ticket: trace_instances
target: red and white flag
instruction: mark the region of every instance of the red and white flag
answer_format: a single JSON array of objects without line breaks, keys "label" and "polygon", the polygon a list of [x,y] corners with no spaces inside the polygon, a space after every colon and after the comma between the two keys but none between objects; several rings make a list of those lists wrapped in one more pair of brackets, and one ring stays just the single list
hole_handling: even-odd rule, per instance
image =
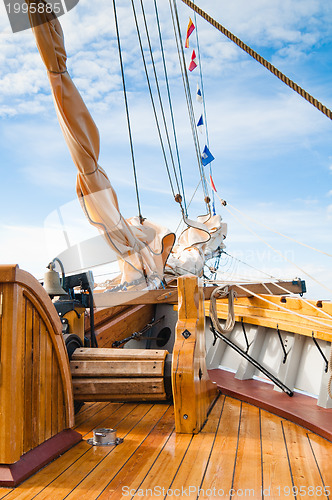
[{"label": "red and white flag", "polygon": [[185,48],[189,48],[189,38],[192,32],[194,31],[195,27],[190,17],[187,31],[185,44]]},{"label": "red and white flag", "polygon": [[212,189],[216,192],[217,192],[216,188],[211,175],[210,176],[210,181]]},{"label": "red and white flag", "polygon": [[197,67],[197,60],[195,51],[194,49],[191,57],[191,61],[189,67],[189,71],[193,72],[192,71]]}]

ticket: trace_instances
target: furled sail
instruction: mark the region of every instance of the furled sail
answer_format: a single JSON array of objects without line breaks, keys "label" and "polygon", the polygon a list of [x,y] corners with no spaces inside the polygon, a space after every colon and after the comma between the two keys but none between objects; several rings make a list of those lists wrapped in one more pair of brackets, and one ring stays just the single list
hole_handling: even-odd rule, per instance
[{"label": "furled sail", "polygon": [[[133,282],[143,277],[152,282],[154,278],[163,279],[166,262],[175,242],[175,235],[167,229],[146,220],[142,221],[137,217],[124,219],[120,211],[116,194],[105,172],[98,164],[100,142],[98,130],[85,104],[67,71],[63,32],[60,23],[54,14],[47,12],[45,0],[38,0],[37,5],[43,4],[43,8],[32,9],[33,13],[29,10],[29,18],[39,51],[47,70],[59,122],[73,160],[78,170],[76,188],[77,193],[84,211],[90,223],[97,227],[117,256],[122,274],[122,282]],[[225,236],[225,228],[218,218],[209,216],[200,220],[181,235],[168,266],[175,274],[183,274],[183,269],[198,275],[202,274],[205,259],[209,252],[208,247],[214,248],[216,243],[222,245],[222,240]],[[36,4],[34,0],[26,0],[27,5]],[[197,253],[194,264],[189,261]]]}]

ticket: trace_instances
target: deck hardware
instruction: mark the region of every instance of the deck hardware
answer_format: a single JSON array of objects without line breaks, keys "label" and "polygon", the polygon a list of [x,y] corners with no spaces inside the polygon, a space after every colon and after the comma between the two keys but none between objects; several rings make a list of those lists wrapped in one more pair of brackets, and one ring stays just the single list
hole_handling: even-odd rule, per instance
[{"label": "deck hardware", "polygon": [[184,414],[183,417],[186,421],[188,419],[188,415],[186,414]]},{"label": "deck hardware", "polygon": [[328,360],[323,352],[316,339],[314,336],[314,331],[312,331],[312,338],[318,350],[323,358],[325,362],[325,373],[329,372],[328,371]]},{"label": "deck hardware", "polygon": [[191,335],[191,334],[187,329],[182,332],[182,336],[186,339],[188,339]]},{"label": "deck hardware", "polygon": [[142,339],[153,340],[157,338],[147,337],[143,337],[143,335],[147,332],[154,326],[161,322],[163,320],[164,320],[165,316],[163,316],[157,320],[153,321],[152,323],[148,323],[142,330],[138,332],[134,332],[131,336],[127,337],[126,338],[112,343],[112,347],[115,348],[119,347],[124,344],[130,341],[131,340],[140,340]]},{"label": "deck hardware", "polygon": [[212,324],[211,329],[214,336],[219,338],[223,340],[223,341],[237,352],[253,365],[267,377],[276,385],[289,396],[293,396],[294,392],[284,384],[275,376],[257,361],[244,351],[237,345],[220,332],[215,329]]},{"label": "deck hardware", "polygon": [[287,352],[284,345],[279,328],[278,323],[276,328],[278,336],[283,352],[284,356],[283,360],[283,364],[285,364],[287,359],[287,357],[289,353],[289,351]]},{"label": "deck hardware", "polygon": [[246,351],[245,351],[247,354],[252,343],[249,343],[247,335],[245,328],[244,322],[243,320],[243,316],[241,319],[241,324],[245,339],[246,344],[247,348],[246,346]]},{"label": "deck hardware", "polygon": [[322,301],[320,300],[319,299],[316,303],[316,307],[321,308],[323,307]]},{"label": "deck hardware", "polygon": [[281,303],[287,303],[287,300],[285,296],[282,296],[280,300]]},{"label": "deck hardware", "polygon": [[1,292],[0,295],[0,317],[2,317],[3,313],[3,292]]},{"label": "deck hardware", "polygon": [[104,428],[93,429],[93,438],[87,440],[87,443],[93,446],[102,446],[117,445],[123,442],[123,438],[117,438],[116,435],[116,429]]}]

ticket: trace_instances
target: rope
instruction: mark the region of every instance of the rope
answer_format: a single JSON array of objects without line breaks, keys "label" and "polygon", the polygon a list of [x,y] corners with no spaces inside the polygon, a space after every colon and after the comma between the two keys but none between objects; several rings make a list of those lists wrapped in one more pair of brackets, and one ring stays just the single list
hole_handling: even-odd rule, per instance
[{"label": "rope", "polygon": [[158,120],[158,117],[154,100],[146,63],[142,41],[139,28],[138,23],[135,6],[133,0],[131,0],[133,12],[140,48],[142,58],[145,72],[149,91],[152,106],[156,123],[159,138],[164,159],[167,172],[173,196],[174,198],[176,194],[175,192],[171,175],[168,164],[166,153],[163,142],[163,140]]},{"label": "rope", "polygon": [[315,282],[325,289],[330,292],[332,292],[332,290],[308,273],[302,268],[282,254],[282,252],[276,249],[262,238],[253,230],[249,227],[244,224],[236,215],[229,210],[227,206],[225,206],[224,201],[217,195],[220,201],[225,208],[234,218],[238,220],[238,222],[250,232],[253,234],[261,241],[270,248],[276,253],[283,259],[294,266],[295,267]]},{"label": "rope", "polygon": [[199,171],[201,178],[204,197],[207,209],[210,214],[211,210],[208,194],[207,182],[205,176],[201,158],[198,134],[195,119],[191,95],[189,82],[186,65],[182,41],[180,23],[175,0],[173,0],[173,8],[172,5],[172,0],[169,0],[170,7],[177,48],[180,64],[187,104],[189,117],[190,121],[198,164]]},{"label": "rope", "polygon": [[[231,332],[233,329],[235,324],[234,299],[236,294],[232,288],[227,286],[216,288],[211,295],[210,300],[210,309],[209,314],[214,328],[224,335]],[[224,326],[222,326],[218,318],[216,300],[226,298],[228,295],[228,315]]]},{"label": "rope", "polygon": [[326,252],[299,241],[294,238],[291,237],[277,231],[262,223],[257,221],[254,219],[228,203],[226,204],[234,210],[235,210],[243,216],[255,223],[276,234],[292,241],[300,245],[325,255],[332,258],[332,254],[330,254]]},{"label": "rope", "polygon": [[179,149],[178,145],[173,108],[168,77],[167,69],[166,65],[164,49],[162,38],[160,23],[158,9],[156,0],[154,2],[156,16],[160,45],[164,71],[168,98],[170,110],[171,119],[173,131],[174,140],[177,158],[183,197],[184,207],[185,211],[185,215],[188,216],[185,193],[183,177],[180,159]]},{"label": "rope", "polygon": [[[327,329],[331,329],[331,324],[327,324],[323,322],[309,316],[303,315],[294,311],[291,310],[278,304],[277,307],[280,309],[297,316],[301,318],[323,326],[329,328]],[[250,295],[251,295],[271,305],[275,306],[277,305],[273,302],[265,298],[261,295],[255,294],[252,290],[248,289],[242,285],[238,284],[236,286],[238,287]]]},{"label": "rope", "polygon": [[227,37],[239,47],[267,69],[284,83],[306,100],[330,119],[332,119],[332,111],[321,103],[293,81],[281,72],[268,61],[256,52],[214,19],[197,6],[191,0],[181,0],[187,5],[196,12],[208,22]]},{"label": "rope", "polygon": [[[144,23],[147,39],[152,66],[154,74],[156,87],[162,116],[165,132],[166,137],[174,175],[177,187],[178,193],[180,192],[180,188],[178,178],[176,171],[174,159],[167,125],[163,104],[156,70],[150,38],[147,23],[144,6],[143,4],[143,0],[140,0]],[[180,201],[181,209],[183,213],[182,203]],[[132,5],[134,1],[132,0]]]},{"label": "rope", "polygon": [[117,39],[119,57],[124,97],[126,113],[127,122],[131,153],[134,178],[138,211],[139,218],[142,224],[143,219],[141,211],[141,207],[140,203],[138,183],[136,169],[134,153],[133,142],[131,128],[129,110],[127,98],[126,86],[122,56],[120,38],[118,21],[115,0],[113,0],[113,6]]}]

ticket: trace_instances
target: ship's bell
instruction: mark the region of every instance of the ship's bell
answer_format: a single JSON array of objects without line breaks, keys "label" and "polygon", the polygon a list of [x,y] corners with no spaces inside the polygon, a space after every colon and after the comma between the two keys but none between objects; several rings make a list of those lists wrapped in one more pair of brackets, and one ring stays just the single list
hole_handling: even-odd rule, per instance
[{"label": "ship's bell", "polygon": [[60,296],[67,295],[67,292],[61,287],[59,273],[54,270],[52,267],[48,268],[44,275],[44,283],[43,285],[48,295],[53,296]]}]

